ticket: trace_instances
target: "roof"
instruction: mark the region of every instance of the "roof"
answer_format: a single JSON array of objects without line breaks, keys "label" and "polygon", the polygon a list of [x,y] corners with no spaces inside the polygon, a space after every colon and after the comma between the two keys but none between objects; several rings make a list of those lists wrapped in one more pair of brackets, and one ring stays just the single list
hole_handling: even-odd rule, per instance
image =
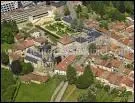
[{"label": "roof", "polygon": [[123,76],[117,74],[113,72],[110,72],[106,79],[107,79],[111,84],[120,85],[120,81],[122,80]]},{"label": "roof", "polygon": [[34,40],[32,39],[28,39],[26,40],[25,40],[22,42],[18,44],[15,44],[14,49],[21,50],[23,50],[34,45]]},{"label": "roof", "polygon": [[18,60],[22,57],[18,54],[14,52],[13,53],[9,53],[9,56],[13,61]]},{"label": "roof", "polygon": [[128,74],[132,71],[131,70],[126,68],[126,69],[123,70],[123,73],[127,75],[130,75]]},{"label": "roof", "polygon": [[33,63],[36,63],[36,65],[38,60],[32,57],[28,56],[26,56],[25,59]]},{"label": "roof", "polygon": [[124,57],[130,60],[132,60],[134,58],[134,54],[132,53],[125,53]]},{"label": "roof", "polygon": [[96,38],[102,35],[103,34],[97,31],[92,30],[94,31],[89,31],[88,34],[88,36],[91,36]]},{"label": "roof", "polygon": [[39,37],[34,39],[35,42],[44,43],[47,41],[46,39],[42,37]]},{"label": "roof", "polygon": [[93,72],[95,76],[100,77],[102,76],[105,70],[98,68],[91,67],[92,71]]},{"label": "roof", "polygon": [[27,54],[28,53],[39,58],[42,58],[42,54],[40,52],[36,51],[33,49],[30,48],[27,50]]},{"label": "roof", "polygon": [[76,40],[76,41],[80,43],[83,43],[87,41],[88,40],[82,37],[78,37],[74,39]]},{"label": "roof", "polygon": [[63,44],[64,45],[68,44],[73,42],[73,40],[70,36],[66,35],[60,39],[59,38],[59,42]]},{"label": "roof", "polygon": [[18,33],[15,37],[17,40],[22,39],[23,39],[23,36],[19,34]]},{"label": "roof", "polygon": [[133,87],[134,81],[129,78],[126,76],[124,76],[120,83],[124,84],[130,87]]},{"label": "roof", "polygon": [[57,68],[58,69],[62,71],[66,71],[68,66],[69,65],[75,60],[76,56],[72,55],[69,55],[69,56],[65,58],[56,66]]},{"label": "roof", "polygon": [[64,21],[68,23],[72,23],[73,20],[71,16],[65,16],[61,19]]},{"label": "roof", "polygon": [[29,82],[32,80],[41,82],[45,82],[49,79],[48,76],[43,76],[32,73],[30,73],[23,76],[20,76],[20,79],[24,81]]}]

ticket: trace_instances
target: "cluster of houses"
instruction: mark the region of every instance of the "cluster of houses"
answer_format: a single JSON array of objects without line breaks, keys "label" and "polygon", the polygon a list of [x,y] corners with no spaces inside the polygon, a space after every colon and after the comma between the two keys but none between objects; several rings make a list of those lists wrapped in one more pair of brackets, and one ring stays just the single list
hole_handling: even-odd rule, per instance
[{"label": "cluster of houses", "polygon": [[[66,75],[66,71],[68,66],[70,64],[75,67],[78,75],[84,74],[83,73],[84,69],[86,65],[90,62],[91,64],[91,68],[93,72],[97,79],[104,83],[109,85],[112,87],[124,87],[128,90],[134,92],[134,85],[133,87],[134,82],[133,78],[134,74],[134,72],[120,66],[123,65],[123,61],[120,59],[118,59],[120,54],[118,53],[112,53],[117,50],[118,50],[122,51],[123,49],[114,40],[112,40],[115,39],[124,44],[123,40],[128,41],[127,38],[128,39],[132,39],[133,38],[129,37],[133,35],[128,36],[124,36],[124,33],[122,33],[123,29],[127,32],[133,33],[133,29],[131,25],[128,25],[131,27],[126,27],[125,24],[117,23],[120,25],[117,27],[112,25],[112,28],[116,28],[111,30],[112,36],[111,34],[112,39],[108,39],[109,36],[105,36],[106,33],[109,34],[105,29],[101,29],[99,30],[98,24],[99,23],[90,21],[91,23],[87,23],[88,27],[83,28],[83,32],[82,32],[78,35],[68,36],[70,35],[64,35],[63,37],[58,40],[56,45],[51,44],[46,36],[40,35],[40,33],[34,33],[29,37],[25,39],[20,35],[19,34],[15,36],[15,40],[16,42],[13,47],[13,48],[10,52],[9,50],[10,63],[15,60],[22,58],[24,59],[24,62],[30,62],[34,66],[35,70],[38,68],[42,68],[45,72],[47,69],[45,68],[50,68],[50,72],[51,70],[54,74],[65,75]],[[115,55],[115,59],[107,60],[108,61],[101,60],[97,54],[94,56],[90,56],[88,48],[90,43],[96,43],[97,47],[97,52],[100,53],[107,53]],[[43,73],[35,74],[34,72],[27,75],[22,76],[21,79],[26,82],[38,81],[38,83],[44,82],[48,80],[48,76],[46,75],[38,75]],[[129,60],[133,61],[133,58],[134,52],[131,51],[124,54],[123,57]],[[56,63],[56,58],[59,57],[62,59],[60,61]],[[82,58],[79,60],[77,59],[77,55],[82,55]],[[94,29],[90,29],[89,26],[92,28],[95,27],[98,29],[98,31]],[[121,35],[118,35],[118,31],[121,31]],[[130,43],[130,40],[128,44],[124,43],[128,46]],[[95,26],[92,26],[92,24],[93,22]],[[121,40],[120,38],[125,38]],[[126,71],[126,75],[124,74]],[[67,18],[62,18],[65,19]],[[123,69],[118,69],[121,68]]]}]

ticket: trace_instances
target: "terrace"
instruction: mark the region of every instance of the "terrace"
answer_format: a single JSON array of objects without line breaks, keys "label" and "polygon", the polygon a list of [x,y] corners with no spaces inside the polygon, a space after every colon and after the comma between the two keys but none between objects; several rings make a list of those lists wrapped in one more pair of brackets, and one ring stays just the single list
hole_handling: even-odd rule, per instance
[{"label": "terrace", "polygon": [[61,21],[59,23],[58,21],[56,22],[51,23],[41,26],[41,27],[46,30],[59,37],[61,37],[65,34],[71,35],[75,33],[75,32],[70,26],[66,24]]}]

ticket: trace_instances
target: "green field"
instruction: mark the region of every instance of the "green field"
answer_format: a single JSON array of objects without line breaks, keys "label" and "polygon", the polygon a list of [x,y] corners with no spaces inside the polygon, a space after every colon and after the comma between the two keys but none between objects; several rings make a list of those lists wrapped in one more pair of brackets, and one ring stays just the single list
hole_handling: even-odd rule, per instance
[{"label": "green field", "polygon": [[25,101],[30,102],[37,102],[37,101],[41,102],[50,101],[50,99],[55,89],[60,82],[61,81],[57,78],[53,78],[51,79],[47,82],[44,84],[34,84],[36,83],[26,84],[22,83],[19,90],[15,100],[17,102],[27,102]]},{"label": "green field", "polygon": [[87,92],[87,89],[79,89],[75,87],[77,86],[73,85],[68,85],[68,86],[63,96],[62,101],[67,102],[76,102],[79,95],[83,93]]}]

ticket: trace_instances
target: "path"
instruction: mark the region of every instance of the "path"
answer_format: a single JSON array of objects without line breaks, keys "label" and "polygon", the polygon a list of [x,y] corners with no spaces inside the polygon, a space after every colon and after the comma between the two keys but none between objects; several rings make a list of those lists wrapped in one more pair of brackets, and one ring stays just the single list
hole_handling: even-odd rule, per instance
[{"label": "path", "polygon": [[64,84],[64,81],[62,81],[57,87],[54,92],[51,98],[50,102],[53,102],[54,99],[59,90],[61,89]]},{"label": "path", "polygon": [[68,85],[68,81],[67,83],[66,81],[63,87],[59,92],[59,93],[56,98],[54,102],[60,102],[65,91]]}]

